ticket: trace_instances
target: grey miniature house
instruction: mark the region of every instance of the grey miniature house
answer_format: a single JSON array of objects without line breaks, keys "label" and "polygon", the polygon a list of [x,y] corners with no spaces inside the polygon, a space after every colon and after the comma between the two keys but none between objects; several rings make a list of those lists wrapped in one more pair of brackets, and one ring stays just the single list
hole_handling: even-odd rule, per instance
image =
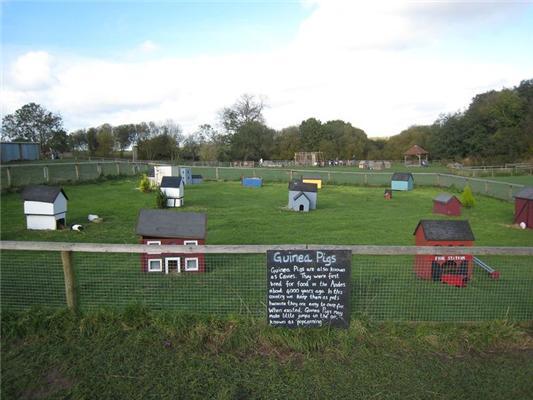
[{"label": "grey miniature house", "polygon": [[312,183],[305,183],[300,180],[294,180],[289,183],[289,195],[288,208],[297,211],[307,212],[313,209],[316,209],[317,201],[317,185]]}]

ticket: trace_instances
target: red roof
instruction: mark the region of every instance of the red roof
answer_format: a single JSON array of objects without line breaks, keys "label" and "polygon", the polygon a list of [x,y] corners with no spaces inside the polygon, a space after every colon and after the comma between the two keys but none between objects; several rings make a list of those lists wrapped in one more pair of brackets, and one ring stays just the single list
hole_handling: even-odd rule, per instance
[{"label": "red roof", "polygon": [[404,153],[404,155],[418,155],[429,154],[428,152],[419,146],[415,144]]}]

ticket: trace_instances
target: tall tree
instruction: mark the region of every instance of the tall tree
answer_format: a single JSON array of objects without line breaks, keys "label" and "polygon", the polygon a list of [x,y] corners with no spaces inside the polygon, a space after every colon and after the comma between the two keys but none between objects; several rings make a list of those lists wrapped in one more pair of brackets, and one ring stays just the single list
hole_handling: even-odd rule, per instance
[{"label": "tall tree", "polygon": [[62,119],[60,115],[50,112],[40,105],[35,103],[28,103],[17,110],[12,114],[5,115],[2,121],[2,136],[12,140],[16,140],[36,142],[41,145],[41,151],[45,152],[49,150],[49,143],[53,136],[60,132],[64,132]]},{"label": "tall tree", "polygon": [[243,124],[231,138],[231,153],[234,160],[248,160],[257,161],[262,158],[269,159],[272,152],[274,140],[274,131],[263,124],[256,121]]},{"label": "tall tree", "polygon": [[220,121],[226,132],[231,133],[235,133],[241,127],[246,124],[254,122],[264,124],[265,120],[264,121],[263,111],[265,107],[265,104],[262,98],[248,94],[244,94],[230,107],[226,107],[220,112],[219,117]]}]

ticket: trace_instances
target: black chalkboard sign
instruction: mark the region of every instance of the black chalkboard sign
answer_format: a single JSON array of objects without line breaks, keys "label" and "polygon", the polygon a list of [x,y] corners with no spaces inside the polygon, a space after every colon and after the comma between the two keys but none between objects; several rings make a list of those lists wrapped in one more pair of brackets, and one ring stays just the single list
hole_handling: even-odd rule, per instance
[{"label": "black chalkboard sign", "polygon": [[302,327],[319,327],[325,325],[337,327],[348,327],[350,315],[350,286],[351,264],[351,251],[343,250],[328,251],[302,250],[290,250],[282,251],[272,250],[267,252],[267,286],[268,321],[271,326],[277,326],[293,328]]}]

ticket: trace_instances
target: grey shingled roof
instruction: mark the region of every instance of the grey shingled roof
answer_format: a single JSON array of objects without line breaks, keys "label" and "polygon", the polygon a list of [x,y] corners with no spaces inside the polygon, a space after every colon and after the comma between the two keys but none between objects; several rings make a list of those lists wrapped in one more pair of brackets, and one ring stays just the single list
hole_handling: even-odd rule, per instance
[{"label": "grey shingled roof", "polygon": [[436,241],[440,240],[449,241],[474,241],[475,239],[468,221],[466,220],[420,220],[413,234],[416,234],[416,232],[421,225],[423,229],[425,238],[427,240]]},{"label": "grey shingled roof", "polygon": [[160,187],[171,188],[179,188],[181,184],[182,179],[181,177],[171,176],[164,176],[162,179]]},{"label": "grey shingled roof", "polygon": [[59,193],[64,193],[63,194],[67,200],[69,199],[61,187],[50,186],[38,185],[28,186],[23,190],[22,195],[22,199],[25,201],[32,201],[52,203],[55,201]]},{"label": "grey shingled roof", "polygon": [[516,198],[528,199],[533,200],[533,187],[525,187],[522,189],[513,196]]},{"label": "grey shingled roof", "polygon": [[305,183],[300,180],[294,180],[289,183],[289,190],[293,191],[310,192],[317,192],[317,185],[313,183]]},{"label": "grey shingled roof", "polygon": [[436,196],[433,200],[438,202],[446,204],[447,203],[455,197],[454,195],[447,193],[440,193],[440,194]]},{"label": "grey shingled roof", "polygon": [[207,227],[207,217],[205,213],[183,212],[177,212],[169,210],[141,209],[137,221],[136,234],[147,237],[174,238],[205,239]]},{"label": "grey shingled roof", "polygon": [[400,173],[396,172],[392,175],[391,180],[394,181],[407,181],[409,180],[409,176],[414,182],[414,178],[412,174],[410,173]]}]

